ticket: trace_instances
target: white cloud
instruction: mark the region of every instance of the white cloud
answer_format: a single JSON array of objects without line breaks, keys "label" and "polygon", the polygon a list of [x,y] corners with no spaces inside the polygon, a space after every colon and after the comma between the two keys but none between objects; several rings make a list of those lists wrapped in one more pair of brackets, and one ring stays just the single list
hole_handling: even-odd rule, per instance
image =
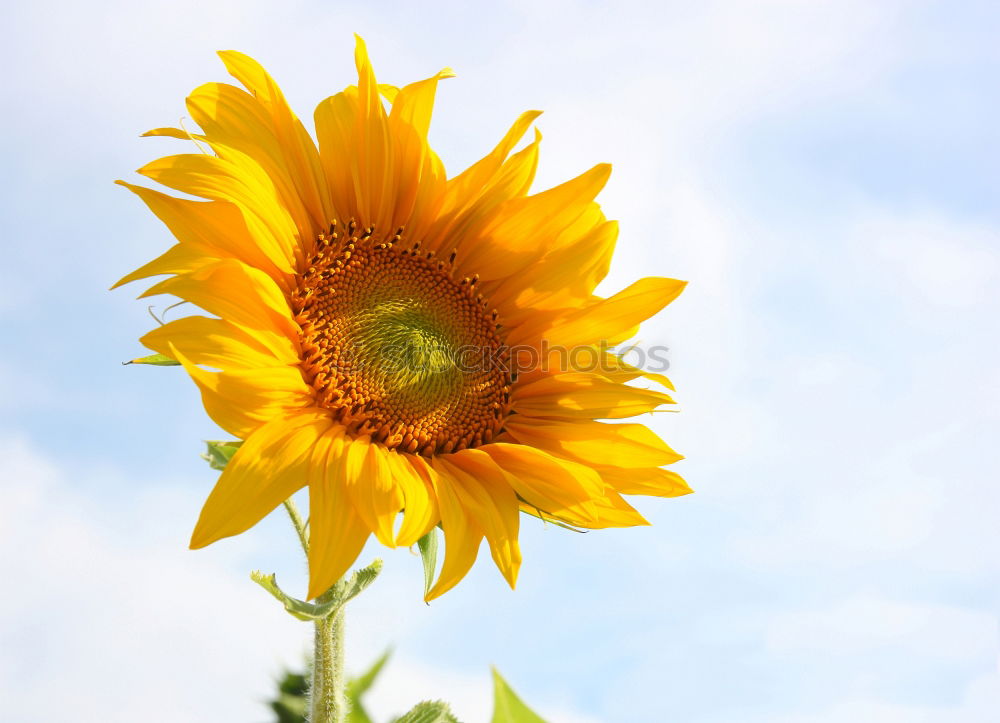
[{"label": "white cloud", "polygon": [[14,410],[35,405],[50,403],[54,398],[53,390],[44,384],[32,373],[16,367],[5,361],[0,361],[0,409],[6,414],[11,414]]},{"label": "white cloud", "polygon": [[959,222],[938,216],[918,215],[897,216],[883,213],[874,213],[860,221],[853,230],[855,253],[884,274],[884,282],[889,289],[919,304],[917,312],[929,306],[949,309],[964,309],[978,305],[991,306],[994,312],[1000,307],[1000,301],[995,295],[1000,279],[1000,264],[996,252],[1000,239],[1000,230],[987,226]]},{"label": "white cloud", "polygon": [[825,610],[787,613],[776,616],[770,624],[766,639],[769,650],[778,654],[820,653],[831,656],[846,656],[859,661],[872,654],[892,649],[895,654],[910,659],[916,657],[943,663],[967,662],[978,663],[997,654],[997,618],[987,613],[949,606],[892,601],[877,597],[860,595],[845,600]]},{"label": "white cloud", "polygon": [[[991,293],[997,278],[996,231],[941,215],[930,217],[865,211],[847,223],[849,230],[840,256],[817,250],[824,263],[800,280],[817,291],[823,302],[809,301],[813,324],[833,337],[794,346],[773,337],[767,360],[774,383],[761,393],[749,395],[760,423],[748,419],[755,448],[745,457],[777,471],[767,482],[769,492],[783,497],[781,524],[735,534],[731,541],[736,558],[764,570],[818,563],[840,571],[893,559],[913,570],[973,577],[996,570],[1000,562],[992,553],[999,535],[989,513],[1000,501],[1000,490],[989,481],[989,468],[997,463],[996,450],[985,440],[997,422],[996,340],[982,331],[992,323]],[[885,347],[874,348],[843,329],[855,327],[874,340],[893,340]],[[760,495],[759,480],[751,476],[744,495]]]},{"label": "white cloud", "polygon": [[[165,539],[163,533],[189,505],[183,494],[166,487],[136,486],[134,498],[112,508],[73,485],[70,478],[22,440],[0,440],[0,494],[4,501],[0,515],[0,543],[6,551],[5,585],[18,594],[0,597],[0,694],[10,719],[24,722],[57,720],[96,721],[264,720],[267,716],[259,701],[270,692],[283,662],[295,662],[303,647],[305,630],[286,617],[216,556],[194,555],[184,549],[183,539]],[[133,539],[121,539],[123,514],[145,529]]]},{"label": "white cloud", "polygon": [[[862,561],[882,560],[908,554],[921,545],[938,543],[931,538],[942,513],[945,493],[936,482],[916,477],[903,477],[880,481],[866,478],[844,482],[842,488],[826,482],[786,503],[781,525],[749,538],[742,536],[734,537],[733,543],[737,556],[748,563],[770,568],[778,568],[797,563],[820,563],[838,569],[853,567]],[[938,529],[938,533],[946,536],[947,531]]]},{"label": "white cloud", "polygon": [[969,683],[959,704],[948,706],[926,706],[901,704],[863,698],[850,698],[820,712],[802,712],[791,715],[771,715],[760,719],[761,723],[855,723],[861,721],[883,723],[995,723],[1000,705],[1000,676],[993,673],[978,677]]}]

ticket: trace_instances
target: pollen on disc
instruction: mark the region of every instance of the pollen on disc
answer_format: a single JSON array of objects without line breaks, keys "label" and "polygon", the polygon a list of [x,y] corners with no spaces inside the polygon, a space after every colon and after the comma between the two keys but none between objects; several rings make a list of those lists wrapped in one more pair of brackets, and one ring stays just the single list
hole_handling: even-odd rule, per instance
[{"label": "pollen on disc", "polygon": [[302,333],[303,372],[317,394],[317,403],[332,410],[353,436],[368,435],[390,448],[427,456],[473,447],[489,441],[499,432],[509,407],[511,378],[508,354],[498,335],[495,312],[490,314],[476,290],[476,279],[453,279],[451,263],[403,242],[400,232],[379,242],[372,227],[361,232],[353,222],[320,236],[307,268],[299,275],[292,302]]}]

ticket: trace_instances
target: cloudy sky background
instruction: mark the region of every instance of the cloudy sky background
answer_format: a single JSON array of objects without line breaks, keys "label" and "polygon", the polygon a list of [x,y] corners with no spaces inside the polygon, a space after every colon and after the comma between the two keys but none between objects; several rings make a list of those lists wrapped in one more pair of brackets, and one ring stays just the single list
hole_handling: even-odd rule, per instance
[{"label": "cloudy sky background", "polygon": [[0,57],[5,70],[0,286],[0,709],[9,721],[269,721],[261,702],[284,665],[299,664],[310,634],[247,579],[249,569],[273,570],[291,590],[304,590],[304,572],[290,528],[278,513],[247,534],[194,553],[184,547],[214,475],[198,458],[202,440],[221,436],[201,411],[193,384],[173,368],[121,367],[151,323],[136,287],[108,294],[109,283],[166,247],[167,233],[130,193],[111,184],[156,156],[180,151],[180,142],[136,136],[183,118],[185,94],[204,81],[228,79],[214,50],[238,48],[264,62],[306,120],[319,100],[353,82],[352,32],[364,34],[381,81],[400,84],[452,65],[459,76],[442,84],[431,139],[453,174],[487,151],[521,110],[540,107],[543,151],[536,188],[546,188],[603,160],[616,167],[601,202],[623,228],[608,293],[643,273],[690,279],[686,294],[642,331],[641,342],[667,344],[684,412],[650,422],[689,459],[678,466],[699,493],[679,500],[639,500],[653,527],[579,535],[523,520],[524,565],[517,592],[508,591],[486,555],[462,586],[428,606],[422,605],[420,561],[406,550],[384,551],[388,570],[349,612],[349,662],[356,671],[392,644],[395,657],[370,703],[383,719],[424,697],[445,697],[467,723],[489,719],[489,664],[496,664],[523,697],[556,723],[663,721],[705,723],[992,723],[1000,706],[997,647],[1000,390],[997,332],[1000,262],[998,38],[1000,14],[994,2],[788,1],[682,3],[508,2],[57,2],[42,0],[0,9]]}]

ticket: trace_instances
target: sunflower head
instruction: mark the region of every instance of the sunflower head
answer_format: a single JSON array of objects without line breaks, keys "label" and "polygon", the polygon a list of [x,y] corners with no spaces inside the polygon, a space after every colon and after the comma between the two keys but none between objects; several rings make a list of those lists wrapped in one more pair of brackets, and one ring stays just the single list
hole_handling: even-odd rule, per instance
[{"label": "sunflower head", "polygon": [[241,86],[209,82],[187,97],[188,111],[202,133],[163,127],[147,133],[196,141],[196,152],[157,159],[138,172],[197,201],[126,183],[168,227],[178,243],[119,282],[166,275],[143,295],[171,294],[205,311],[155,328],[141,339],[146,346],[181,362],[200,389],[206,412],[223,428],[243,441],[205,503],[190,543],[195,548],[244,531],[304,485],[310,496],[309,598],[323,593],[350,567],[371,535],[386,546],[411,545],[438,524],[445,532],[446,556],[428,600],[453,587],[471,567],[484,537],[501,572],[513,587],[520,564],[519,513],[587,529],[647,524],[622,495],[678,496],[691,490],[667,465],[681,458],[644,425],[618,421],[674,403],[665,392],[630,385],[641,376],[670,387],[666,379],[631,366],[610,351],[681,292],[683,282],[648,277],[605,299],[593,291],[607,272],[618,230],[594,201],[611,171],[604,163],[557,187],[531,194],[541,136],[517,148],[539,113],[523,113],[489,155],[450,179],[426,140],[436,89],[449,70],[399,88],[377,83],[361,38],[355,51],[359,82],[321,102],[315,111],[315,141],[286,103],[278,86],[254,60],[230,50],[219,55]]},{"label": "sunflower head", "polygon": [[303,366],[306,380],[316,391],[317,402],[354,436],[367,435],[387,448],[427,457],[473,447],[491,441],[500,431],[509,406],[511,378],[497,322],[498,314],[476,290],[477,278],[455,278],[450,258],[438,259],[433,251],[422,252],[419,242],[407,245],[400,229],[385,241],[377,241],[373,227],[360,231],[355,221],[342,226],[333,223],[326,234],[321,234],[290,302],[302,332]]}]

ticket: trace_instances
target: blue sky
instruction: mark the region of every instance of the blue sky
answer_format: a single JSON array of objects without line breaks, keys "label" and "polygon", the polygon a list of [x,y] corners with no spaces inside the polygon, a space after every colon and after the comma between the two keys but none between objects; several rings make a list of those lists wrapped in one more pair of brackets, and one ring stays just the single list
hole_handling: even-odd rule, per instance
[{"label": "blue sky", "polygon": [[151,323],[136,288],[107,293],[112,281],[166,247],[168,235],[130,194],[111,183],[180,142],[136,137],[146,129],[178,122],[186,93],[205,81],[227,79],[214,50],[238,48],[264,62],[306,119],[317,102],[352,81],[352,32],[365,35],[380,79],[397,84],[452,66],[459,75],[441,86],[431,139],[452,173],[484,154],[522,109],[543,108],[539,190],[606,160],[616,169],[600,200],[623,229],[607,292],[645,273],[689,279],[686,294],[640,333],[642,342],[668,345],[683,412],[649,422],[689,458],[679,466],[698,494],[677,500],[639,500],[652,528],[577,535],[523,520],[524,565],[517,592],[508,591],[486,555],[464,584],[430,606],[421,604],[419,561],[405,550],[385,551],[386,573],[349,613],[349,657],[359,668],[391,644],[396,657],[371,702],[383,718],[426,696],[448,698],[468,723],[487,720],[490,663],[555,723],[666,721],[701,723],[990,723],[1000,708],[997,644],[997,483],[1000,381],[996,327],[1000,252],[997,6],[988,2],[643,2],[348,3],[176,2],[28,3],[2,10],[0,58],[7,67],[0,204],[5,262],[0,265],[0,567],[9,594],[0,597],[0,705],[12,721],[267,721],[260,702],[282,665],[296,663],[308,644],[308,627],[289,619],[246,578],[251,568],[273,571],[292,589],[303,589],[304,573],[287,523],[276,514],[249,533],[193,553],[185,542],[214,476],[198,458],[201,440],[221,436],[201,411],[193,385],[174,369],[121,367]]}]

